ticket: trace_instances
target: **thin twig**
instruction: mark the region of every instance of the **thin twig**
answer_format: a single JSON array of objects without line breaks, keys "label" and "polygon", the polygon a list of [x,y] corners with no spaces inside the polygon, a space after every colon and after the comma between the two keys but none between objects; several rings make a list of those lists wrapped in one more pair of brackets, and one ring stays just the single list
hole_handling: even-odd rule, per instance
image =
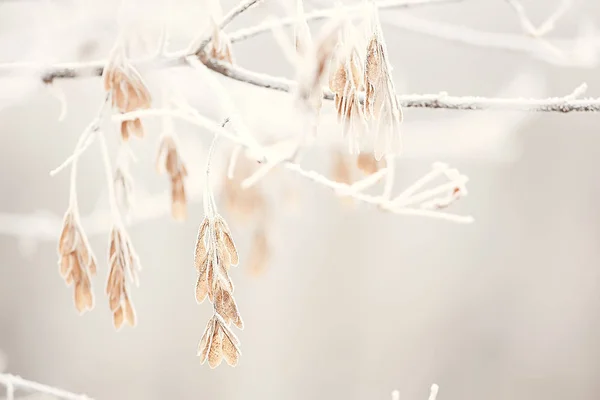
[{"label": "thin twig", "polygon": [[[246,0],[241,2],[226,15],[221,21],[218,25],[218,29],[222,30],[238,16],[250,8],[255,5],[264,0]],[[190,46],[188,53],[188,55],[200,55],[212,39],[212,33],[204,39],[200,41],[201,37],[195,39]],[[195,44],[201,42],[197,45]]]},{"label": "thin twig", "polygon": [[527,34],[536,38],[540,38],[553,30],[558,20],[573,6],[573,0],[562,0],[559,6],[540,26],[536,28],[528,16],[522,4],[517,0],[505,0],[513,9],[517,15],[523,30]]},{"label": "thin twig", "polygon": [[[573,93],[579,94],[581,85],[573,92],[566,96],[541,99],[509,98],[490,98],[475,96],[452,96],[444,92],[437,94],[413,94],[396,96],[402,107],[413,108],[450,109],[457,110],[485,110],[489,109],[537,112],[559,112],[563,113],[574,112],[595,112],[600,111],[600,98],[580,99],[574,99]],[[233,79],[260,87],[287,92],[291,92],[296,83],[291,79],[276,77],[247,70],[241,67],[209,59],[206,65],[211,69]],[[324,89],[324,99],[333,100],[333,93],[328,89]]]},{"label": "thin twig", "polygon": [[[595,112],[600,111],[600,98],[582,99],[575,99],[571,96],[542,99],[507,98],[490,98],[474,96],[451,96],[443,92],[438,94],[424,94],[402,95],[397,97],[401,106],[408,108],[419,108],[465,110],[484,110],[488,109],[503,110],[514,110],[534,112]],[[210,69],[235,80],[260,87],[287,92],[291,91],[295,84],[292,80],[268,75],[247,70],[241,67],[210,59],[204,59],[204,64]],[[101,76],[105,61],[99,62],[75,64],[60,64],[45,70],[42,78],[46,83],[59,78],[71,78],[87,76]],[[158,67],[181,66],[189,65],[189,60],[187,56],[180,53],[175,53],[160,59],[149,60],[141,64],[142,68]],[[324,92],[324,99],[333,100],[333,94],[327,88]],[[403,3],[395,2],[396,6]],[[33,70],[38,72],[38,66]],[[0,71],[6,68],[0,67]],[[21,66],[26,69],[25,65]]]},{"label": "thin twig", "polygon": [[[270,33],[274,29],[279,27],[290,26],[296,23],[296,17],[287,17],[285,18],[270,18],[259,24],[254,26],[237,30],[228,35],[232,43],[239,42],[264,33]],[[365,3],[360,2],[349,6],[328,8],[314,11],[305,14],[306,21],[317,21],[334,17],[342,13],[350,17],[354,16],[359,17],[364,11]],[[411,8],[419,6],[448,4],[461,2],[465,0],[385,0],[374,2],[379,10],[390,9],[398,9]]]},{"label": "thin twig", "polygon": [[[24,379],[19,376],[8,374],[0,374],[0,384],[4,385],[7,389],[7,391],[16,389],[21,389],[32,392],[47,394],[60,399],[71,400],[93,400],[86,395],[76,394],[57,388]],[[10,398],[11,393],[7,392],[7,398]]]},{"label": "thin twig", "polygon": [[[330,180],[317,172],[313,171],[305,170],[297,164],[289,161],[284,161],[277,164],[306,178],[331,189],[366,203],[378,206],[382,210],[390,211],[397,214],[427,216],[427,217],[438,218],[461,223],[469,223],[473,221],[473,218],[469,216],[460,216],[437,211],[421,209],[408,208],[401,202],[381,196],[368,195],[356,190],[358,188],[350,185]],[[233,135],[213,121],[199,115],[187,116],[181,112],[174,112],[173,110],[147,109],[122,114],[114,115],[113,120],[117,122],[139,118],[146,116],[162,116],[166,111],[174,116],[180,117],[196,125],[228,139],[234,143],[251,150],[251,147],[244,138],[237,135]],[[406,191],[416,191],[430,180],[420,180],[421,186],[410,186],[400,197],[406,196]],[[437,163],[432,167],[436,170],[443,170],[448,168],[445,164]],[[270,160],[266,159],[262,161],[268,165]]]}]

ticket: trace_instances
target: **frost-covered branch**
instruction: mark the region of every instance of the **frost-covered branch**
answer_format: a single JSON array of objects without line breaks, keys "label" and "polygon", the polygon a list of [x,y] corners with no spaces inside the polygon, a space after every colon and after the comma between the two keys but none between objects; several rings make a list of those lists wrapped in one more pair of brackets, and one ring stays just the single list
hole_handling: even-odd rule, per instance
[{"label": "frost-covered branch", "polygon": [[562,0],[559,6],[539,27],[535,27],[529,18],[521,2],[517,0],[506,0],[509,5],[513,8],[518,17],[524,32],[533,37],[539,38],[547,34],[553,30],[557,21],[573,6],[573,0]]},{"label": "frost-covered branch", "polygon": [[[501,110],[513,110],[535,112],[558,112],[562,113],[575,112],[600,112],[600,98],[575,99],[569,96],[540,99],[512,98],[492,98],[477,96],[453,96],[444,92],[436,94],[420,94],[398,95],[398,99],[402,107],[413,108],[447,109],[458,110],[484,110],[488,109]],[[264,88],[288,92],[294,87],[295,82],[289,79],[251,71],[241,67],[212,59],[207,59],[204,64],[212,70],[232,79]],[[85,63],[68,65],[64,64],[48,70],[45,80],[51,81],[58,78],[67,78],[89,76],[101,76],[103,69],[101,61],[94,64]],[[155,66],[183,66],[188,65],[187,57],[179,57],[173,58],[167,58],[153,62]],[[324,99],[333,100],[333,95],[330,90],[324,89]],[[142,65],[142,69],[149,66],[148,62]]]},{"label": "frost-covered branch", "polygon": [[[353,184],[347,184],[331,180],[316,171],[306,170],[295,162],[277,160],[277,164],[309,180],[333,190],[338,194],[345,197],[351,197],[359,201],[376,206],[383,210],[402,215],[415,215],[448,220],[461,223],[470,223],[474,219],[469,216],[460,216],[438,211],[450,204],[446,198],[440,199],[435,197],[445,192],[456,195],[453,201],[467,194],[466,188],[464,186],[467,180],[465,176],[458,174],[458,171],[450,169],[445,164],[439,163],[434,164],[432,173],[428,174],[395,198],[389,198],[390,188],[386,188],[383,195],[377,196],[364,193],[364,190],[378,183],[371,177]],[[118,122],[151,116],[160,117],[168,115],[182,119],[223,137],[234,143],[252,151],[256,151],[253,144],[249,144],[245,137],[235,135],[219,125],[218,123],[198,114],[190,114],[180,110],[164,109],[147,109],[113,116],[113,120]],[[414,193],[440,175],[445,175],[451,184],[441,184],[438,188],[423,192],[416,197]],[[270,159],[277,157],[269,154],[266,149],[262,149],[259,154],[254,154],[261,157],[260,161],[268,165]],[[388,171],[378,173],[377,177],[383,177]],[[262,179],[262,175],[255,178]]]},{"label": "frost-covered branch", "polygon": [[[456,110],[480,110],[489,109],[546,112],[600,112],[600,98],[579,99],[569,96],[540,99],[510,98],[491,98],[476,96],[452,96],[444,92],[436,94],[420,94],[398,95],[400,106],[410,108],[451,109]],[[55,79],[102,76],[107,60],[79,63],[65,63],[47,67],[24,63],[17,63],[0,65],[0,72],[25,73],[41,74],[43,82],[50,83]],[[269,89],[291,92],[297,83],[289,79],[256,72],[209,57],[200,57],[202,61],[209,69],[238,81]],[[190,60],[189,50],[165,54],[161,53],[149,59],[136,62],[140,70],[191,65],[196,68],[199,63],[196,59]],[[243,40],[260,33],[270,31],[276,27],[293,24],[294,18],[283,18],[265,22],[256,26],[238,31],[230,35],[231,42]],[[306,20],[317,20],[333,17],[342,11],[359,13],[365,7],[361,4],[316,11],[306,14]],[[398,8],[429,4],[435,4],[461,0],[385,0],[377,3],[379,8]],[[232,10],[223,20],[219,26],[224,26],[242,12],[258,2],[258,0],[247,0]],[[540,29],[547,31],[562,14],[556,11]],[[324,99],[333,100],[334,94],[328,89],[323,89]],[[211,36],[200,44],[199,50],[206,46]],[[433,24],[442,33],[449,33],[443,27]],[[407,16],[403,16],[398,21],[406,21]],[[360,94],[361,102],[365,94]],[[477,35],[465,35],[470,38]],[[413,17],[408,16],[408,22]],[[413,27],[421,25],[417,23]]]},{"label": "frost-covered branch", "polygon": [[[489,109],[537,112],[559,112],[563,113],[574,112],[595,112],[600,111],[600,98],[577,99],[582,93],[580,88],[586,84],[582,84],[575,89],[573,93],[562,97],[556,97],[541,99],[511,98],[491,98],[476,96],[453,96],[443,92],[436,94],[420,94],[400,95],[396,96],[402,107],[463,110],[485,110]],[[233,79],[260,87],[287,92],[291,91],[296,83],[286,78],[276,77],[251,71],[235,65],[228,64],[215,60],[210,60],[206,63],[209,68]],[[328,89],[324,88],[324,99],[333,100],[333,93]]]},{"label": "frost-covered branch", "polygon": [[26,380],[18,376],[9,374],[0,374],[0,384],[6,388],[6,400],[15,400],[14,391],[20,389],[28,392],[46,394],[54,397],[58,399],[71,400],[92,400],[89,396],[72,393],[62,389],[50,386],[32,381]]}]

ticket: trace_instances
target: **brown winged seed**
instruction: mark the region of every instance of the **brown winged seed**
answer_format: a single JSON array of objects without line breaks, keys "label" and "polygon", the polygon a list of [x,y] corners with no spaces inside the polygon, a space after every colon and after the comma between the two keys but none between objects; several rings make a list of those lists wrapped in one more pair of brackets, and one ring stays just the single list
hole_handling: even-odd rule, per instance
[{"label": "brown winged seed", "polygon": [[400,125],[402,118],[402,111],[397,99],[391,75],[391,67],[387,58],[387,51],[375,10],[374,14],[373,32],[367,48],[364,76],[366,90],[364,103],[366,116],[373,119],[373,128],[375,136],[374,156],[379,161],[385,154],[396,154],[401,150]]},{"label": "brown winged seed", "polygon": [[[106,66],[103,74],[104,86],[105,90],[110,93],[112,101],[112,105],[118,109],[121,113],[131,112],[137,110],[150,108],[151,102],[151,97],[148,88],[135,68],[127,60],[123,53],[116,51],[112,58]],[[144,131],[140,119],[134,119],[121,122],[121,135],[123,140],[127,141],[132,134],[138,137],[144,137]]]},{"label": "brown winged seed", "polygon": [[240,355],[239,344],[239,340],[229,328],[225,322],[216,313],[208,322],[198,347],[198,353],[202,364],[208,360],[210,367],[214,368],[220,364],[223,358],[231,366],[237,365]]},{"label": "brown winged seed", "polygon": [[244,156],[240,155],[237,160],[233,176],[230,180],[226,173],[223,178],[223,190],[222,195],[228,215],[231,215],[236,223],[242,223],[247,222],[253,216],[257,216],[263,219],[266,212],[267,206],[264,194],[259,185],[254,185],[246,189],[242,188],[242,181],[253,174],[257,170],[259,165],[256,161]]},{"label": "brown winged seed", "polygon": [[342,53],[342,45],[339,45],[336,55],[332,60],[329,82],[330,88],[334,94],[334,99],[338,117],[338,121],[342,123],[344,136],[348,137],[349,145],[349,152],[352,154],[360,152],[359,142],[363,138],[365,130],[365,118],[362,106],[360,100],[359,93],[364,90],[363,72],[360,57],[356,49],[352,47],[348,55]]},{"label": "brown winged seed", "polygon": [[187,204],[184,180],[187,176],[187,170],[178,152],[175,142],[172,137],[166,136],[162,141],[159,147],[157,162],[157,166],[160,171],[166,170],[171,180],[171,201],[172,217],[176,220],[183,221],[187,216]]},{"label": "brown winged seed", "polygon": [[106,293],[109,298],[109,305],[113,315],[113,324],[118,331],[121,328],[124,322],[133,327],[136,323],[136,317],[134,308],[130,297],[125,275],[128,274],[131,280],[138,284],[137,272],[140,268],[138,258],[133,249],[129,239],[125,233],[114,226],[110,234],[109,251],[109,261],[110,269],[106,289]]},{"label": "brown winged seed", "polygon": [[60,274],[65,280],[68,286],[74,284],[74,300],[75,306],[79,313],[82,314],[92,309],[94,305],[94,298],[91,286],[90,276],[96,274],[96,261],[94,256],[83,231],[79,225],[78,220],[75,214],[72,210],[68,210],[64,216],[62,232],[59,241],[58,247]]},{"label": "brown winged seed", "polygon": [[213,368],[220,364],[223,357],[229,365],[236,365],[239,357],[239,342],[228,327],[232,323],[243,330],[243,322],[233,295],[234,286],[229,276],[230,266],[239,264],[239,257],[228,227],[221,215],[216,214],[212,217],[206,217],[199,228],[195,252],[195,265],[198,275],[196,286],[196,301],[201,304],[208,296],[214,307],[214,314],[207,326],[200,343],[198,353],[203,364],[208,358],[209,365]]},{"label": "brown winged seed", "polygon": [[370,153],[360,153],[357,157],[357,165],[360,170],[364,173],[370,175],[378,171],[383,167],[385,163],[383,160],[377,161],[374,156]]}]

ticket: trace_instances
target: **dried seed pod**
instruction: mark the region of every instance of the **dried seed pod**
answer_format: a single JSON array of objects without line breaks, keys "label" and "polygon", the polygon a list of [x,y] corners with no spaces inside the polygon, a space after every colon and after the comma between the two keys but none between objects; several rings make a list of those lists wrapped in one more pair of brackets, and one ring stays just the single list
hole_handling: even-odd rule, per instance
[{"label": "dried seed pod", "polygon": [[357,165],[360,170],[366,174],[370,175],[378,171],[383,167],[385,163],[383,160],[377,161],[373,155],[369,153],[360,153],[357,158]]},{"label": "dried seed pod", "polygon": [[[112,100],[112,105],[118,109],[121,113],[125,113],[137,110],[150,108],[151,102],[151,97],[147,87],[137,70],[133,66],[126,58],[123,49],[117,49],[111,54],[111,58],[103,71],[103,77],[104,89],[109,92]],[[140,138],[144,136],[144,131],[140,119],[121,122],[121,134],[122,140],[127,141],[132,134]]]},{"label": "dried seed pod", "polygon": [[364,85],[362,65],[358,51],[355,47],[348,48],[340,43],[337,47],[336,55],[332,60],[330,67],[330,73],[329,84],[330,88],[334,94],[334,101],[338,118],[338,122],[342,124],[344,136],[348,138],[349,144],[349,152],[352,154],[360,152],[360,141],[364,139],[366,127],[366,121],[359,95],[364,89]]},{"label": "dried seed pod", "polygon": [[239,350],[230,337],[225,333],[223,339],[222,343],[222,347],[223,357],[227,363],[231,366],[236,366],[239,360],[239,354],[240,356]]},{"label": "dried seed pod", "polygon": [[208,357],[208,361],[211,368],[217,367],[221,362],[223,357],[222,346],[222,332],[219,325],[215,331],[214,331],[209,352]]},{"label": "dried seed pod", "polygon": [[59,265],[59,272],[68,286],[74,285],[74,304],[80,315],[90,310],[94,307],[94,298],[91,285],[91,275],[95,274],[96,270],[96,261],[88,242],[79,224],[76,212],[69,210],[64,214],[63,225],[58,245]]},{"label": "dried seed pod", "polygon": [[249,259],[248,263],[251,274],[255,276],[261,275],[265,270],[268,262],[269,256],[269,248],[266,234],[264,229],[258,229],[254,234],[250,251]]},{"label": "dried seed pod", "polygon": [[239,329],[243,328],[243,322],[233,295],[234,287],[229,274],[230,265],[239,263],[238,255],[228,226],[224,219],[213,210],[212,215],[206,217],[199,227],[195,251],[194,262],[198,275],[195,291],[196,301],[200,304],[208,297],[214,308],[214,314],[209,322],[199,345],[198,353],[203,364],[207,358],[212,369],[218,366],[224,357],[230,365],[235,365],[239,356],[238,343],[232,343],[230,339],[234,336],[227,326],[233,322]]},{"label": "dried seed pod", "polygon": [[138,282],[137,272],[140,268],[138,257],[135,253],[128,237],[125,232],[114,226],[110,234],[109,245],[109,264],[110,268],[106,288],[106,294],[108,295],[110,308],[113,313],[113,322],[116,329],[120,329],[124,322],[133,327],[136,323],[135,311],[131,299],[125,275],[129,275],[131,281],[137,284]]},{"label": "dried seed pod", "polygon": [[226,173],[223,177],[223,191],[222,195],[228,215],[231,215],[236,223],[245,223],[249,221],[251,217],[264,214],[266,211],[266,202],[265,197],[260,187],[260,183],[244,190],[241,185],[242,181],[253,174],[257,169],[259,164],[251,160],[247,157],[240,155],[235,164],[235,169],[230,180]]},{"label": "dried seed pod", "polygon": [[239,262],[239,258],[238,253],[233,240],[228,226],[224,219],[219,215],[215,219],[215,226],[217,233],[217,239],[226,249],[230,257],[231,265],[236,266]]},{"label": "dried seed pod", "polygon": [[[349,185],[352,183],[352,175],[350,166],[349,157],[341,152],[334,152],[333,157],[332,175],[334,180],[337,182],[342,183]],[[355,204],[354,200],[350,197],[346,196],[342,196],[340,199],[345,206],[349,207]]]},{"label": "dried seed pod", "polygon": [[175,142],[172,137],[168,136],[163,138],[160,144],[157,159],[157,168],[159,172],[166,171],[170,177],[171,185],[171,201],[172,217],[176,220],[182,221],[186,219],[187,215],[187,204],[184,180],[187,176],[187,170],[180,156]]},{"label": "dried seed pod", "polygon": [[387,58],[387,51],[377,15],[377,11],[375,7],[373,11],[372,34],[367,49],[365,64],[364,78],[366,87],[364,104],[366,117],[373,120],[372,126],[375,136],[374,154],[377,161],[385,155],[399,153],[401,149],[400,126],[402,119],[402,111],[397,99],[391,73],[392,69]]}]

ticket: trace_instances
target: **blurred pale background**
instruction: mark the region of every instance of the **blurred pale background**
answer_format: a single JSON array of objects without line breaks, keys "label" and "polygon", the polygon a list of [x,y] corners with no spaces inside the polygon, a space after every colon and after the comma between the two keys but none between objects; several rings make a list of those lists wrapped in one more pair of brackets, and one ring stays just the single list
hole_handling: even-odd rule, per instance
[{"label": "blurred pale background", "polygon": [[[250,246],[251,229],[230,222],[242,256],[241,266],[233,271],[237,300],[247,327],[241,332],[242,358],[238,368],[200,366],[195,350],[211,310],[208,304],[196,305],[193,295],[195,280],[192,251],[202,213],[201,202],[192,202],[187,223],[174,223],[168,217],[167,178],[156,175],[153,165],[160,124],[148,119],[146,139],[132,143],[139,161],[132,168],[140,196],[165,192],[159,217],[134,224],[129,231],[143,264],[140,287],[131,289],[139,320],[137,328],[114,332],[104,292],[107,232],[90,232],[90,241],[100,261],[95,284],[96,308],[79,318],[57,269],[56,240],[68,201],[68,171],[52,178],[47,174],[71,153],[77,138],[93,116],[102,98],[99,78],[56,82],[68,99],[68,115],[59,123],[60,104],[51,92],[25,80],[4,76],[0,81],[0,231],[0,349],[7,357],[6,371],[102,399],[388,399],[393,389],[399,389],[403,399],[426,399],[431,383],[440,384],[439,400],[524,400],[595,399],[600,388],[600,224],[600,187],[597,164],[600,147],[599,116],[591,114],[552,115],[493,112],[405,110],[406,157],[399,164],[398,189],[424,174],[434,160],[446,161],[469,176],[469,195],[453,207],[454,212],[473,215],[477,221],[471,225],[385,214],[365,206],[347,209],[329,191],[281,172],[264,180],[272,205],[270,262],[263,276],[253,277],[243,265]],[[387,12],[382,20],[399,93],[448,93],[460,95],[545,97],[566,95],[585,80],[591,96],[600,96],[600,67],[564,68],[537,60],[526,53],[476,47],[411,32],[393,24],[407,15],[490,32],[521,34],[519,23],[511,9],[502,0],[467,0],[459,4]],[[71,61],[104,58],[117,34],[115,1],[30,1],[0,1],[0,61]],[[287,96],[220,79],[230,91],[248,124],[260,135],[287,135],[288,126],[282,101]],[[250,69],[293,78],[293,71],[269,34],[234,45],[237,62]],[[82,157],[78,189],[82,215],[106,208],[106,183],[96,143]],[[167,76],[201,112],[219,120],[223,116],[195,71],[176,70],[146,77],[157,94]],[[173,2],[171,50],[179,49],[206,26],[207,4],[189,0]],[[578,0],[550,37],[576,37],[583,23],[600,26],[600,2]],[[191,171],[201,171],[211,134],[179,121],[176,126]],[[233,23],[229,31],[286,11],[276,0],[268,0]],[[129,3],[154,34],[160,24],[161,4]],[[555,9],[559,1],[522,1],[537,24]],[[323,135],[340,136],[330,103],[325,103]],[[327,174],[329,150],[321,148],[307,160]],[[297,190],[297,206],[289,208],[282,199],[281,182]],[[118,140],[115,128],[106,124],[113,151]],[[201,179],[193,172],[188,184],[197,194]],[[235,3],[230,0],[222,4],[225,11]],[[307,10],[320,5],[306,2]]]}]

